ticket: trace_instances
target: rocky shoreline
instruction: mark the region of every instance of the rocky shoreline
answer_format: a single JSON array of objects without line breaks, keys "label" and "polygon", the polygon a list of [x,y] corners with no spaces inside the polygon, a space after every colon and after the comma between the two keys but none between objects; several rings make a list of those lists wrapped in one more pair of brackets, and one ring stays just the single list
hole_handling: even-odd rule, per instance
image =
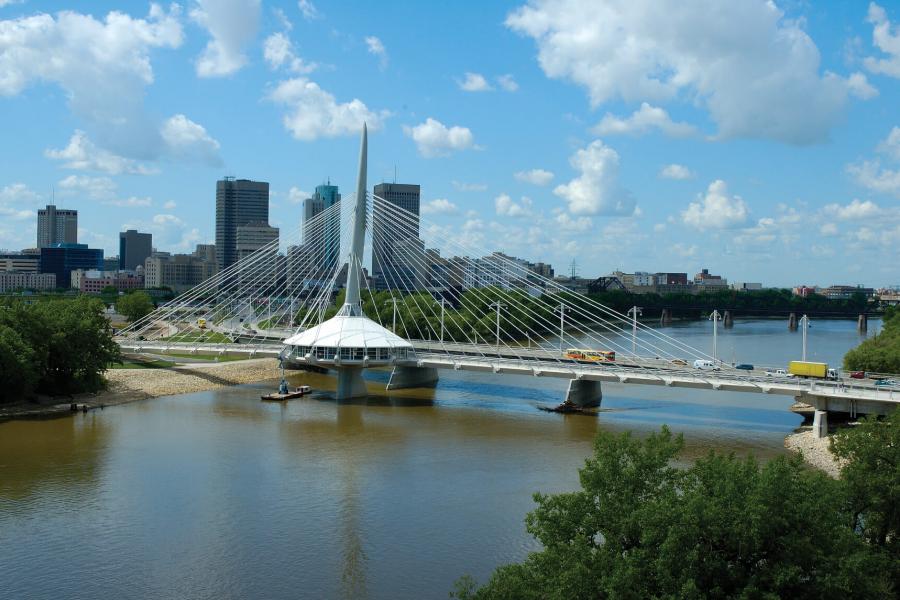
[{"label": "rocky shoreline", "polygon": [[831,477],[837,479],[840,475],[842,464],[830,451],[831,436],[820,438],[816,437],[811,429],[805,428],[787,436],[784,444],[787,449],[800,453],[806,463],[823,471]]},{"label": "rocky shoreline", "polygon": [[195,363],[179,365],[171,368],[149,369],[111,369],[105,373],[109,388],[99,393],[60,397],[47,397],[29,401],[0,406],[0,421],[18,418],[50,418],[70,413],[73,404],[84,410],[113,406],[149,398],[205,391],[228,386],[279,378],[280,374],[277,358],[264,358],[209,364]]}]

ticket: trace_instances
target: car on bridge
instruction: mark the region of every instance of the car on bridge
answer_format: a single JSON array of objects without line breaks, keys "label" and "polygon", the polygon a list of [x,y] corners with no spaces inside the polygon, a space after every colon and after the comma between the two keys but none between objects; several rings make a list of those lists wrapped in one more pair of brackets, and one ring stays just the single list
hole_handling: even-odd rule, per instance
[{"label": "car on bridge", "polygon": [[773,371],[772,370],[766,371],[766,375],[771,377],[782,378],[790,378],[795,376],[784,369],[777,369]]},{"label": "car on bridge", "polygon": [[698,359],[694,361],[693,366],[694,368],[702,370],[711,370],[715,371],[720,370],[720,367],[711,360],[703,359]]},{"label": "car on bridge", "polygon": [[752,364],[742,363],[741,364],[737,364],[734,368],[739,370],[743,370],[750,371],[754,370],[754,366]]}]

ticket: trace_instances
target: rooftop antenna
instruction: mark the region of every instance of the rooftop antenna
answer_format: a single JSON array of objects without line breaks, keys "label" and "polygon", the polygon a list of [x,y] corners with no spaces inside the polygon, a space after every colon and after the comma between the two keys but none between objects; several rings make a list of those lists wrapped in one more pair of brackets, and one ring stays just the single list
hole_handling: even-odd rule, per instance
[{"label": "rooftop antenna", "polygon": [[570,264],[570,275],[571,279],[575,279],[577,275],[577,263],[574,257]]}]

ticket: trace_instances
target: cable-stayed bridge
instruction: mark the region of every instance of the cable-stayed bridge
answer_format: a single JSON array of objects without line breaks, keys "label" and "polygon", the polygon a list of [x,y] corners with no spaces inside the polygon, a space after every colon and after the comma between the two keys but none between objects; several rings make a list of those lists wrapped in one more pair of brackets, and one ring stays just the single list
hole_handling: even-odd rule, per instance
[{"label": "cable-stayed bridge", "polygon": [[[740,371],[677,339],[535,273],[521,261],[479,249],[389,200],[366,192],[367,135],[363,129],[356,195],[329,207],[281,239],[273,241],[121,331],[117,340],[127,351],[192,352],[280,357],[288,366],[334,370],[338,378],[339,400],[367,394],[361,373],[367,368],[391,368],[388,389],[434,385],[443,369],[568,379],[567,400],[582,406],[599,406],[604,382],[789,395],[816,407],[816,428],[821,434],[827,427],[826,412],[884,413],[900,401],[900,393],[870,384],[774,377],[759,371]],[[371,255],[371,274],[362,267]]]}]

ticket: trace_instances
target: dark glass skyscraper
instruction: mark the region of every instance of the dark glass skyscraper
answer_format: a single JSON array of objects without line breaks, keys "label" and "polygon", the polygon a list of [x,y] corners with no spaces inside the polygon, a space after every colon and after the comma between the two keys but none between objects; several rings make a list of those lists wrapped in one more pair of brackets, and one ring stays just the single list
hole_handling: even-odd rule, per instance
[{"label": "dark glass skyscraper", "polygon": [[417,286],[420,256],[425,251],[419,235],[420,186],[415,184],[382,183],[375,186],[374,195],[402,209],[401,217],[384,208],[376,200],[373,210],[373,238],[372,271],[376,286],[380,288],[406,287],[411,289]]},{"label": "dark glass skyscraper", "polygon": [[336,209],[326,217],[326,222],[320,222],[316,217],[342,200],[337,186],[329,183],[317,186],[313,195],[304,201],[303,241],[308,250],[315,258],[316,266],[328,265],[337,260],[340,253],[340,209]]},{"label": "dark glass skyscraper", "polygon": [[218,267],[220,271],[238,261],[237,246],[237,227],[251,223],[268,223],[269,213],[269,183],[227,177],[217,182],[216,193],[216,255]]},{"label": "dark glass skyscraper", "polygon": [[145,261],[152,253],[152,234],[148,233],[141,233],[135,230],[128,230],[120,233],[119,260],[118,268],[124,270],[133,270],[138,266],[143,266]]}]

